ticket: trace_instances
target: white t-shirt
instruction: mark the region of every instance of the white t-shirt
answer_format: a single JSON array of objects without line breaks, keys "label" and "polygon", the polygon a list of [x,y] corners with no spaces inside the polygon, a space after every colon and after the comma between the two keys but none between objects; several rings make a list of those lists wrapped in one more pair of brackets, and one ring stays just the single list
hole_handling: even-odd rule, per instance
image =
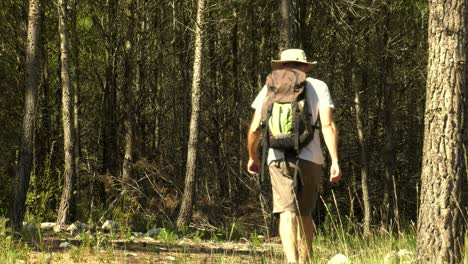
[{"label": "white t-shirt", "polygon": [[[320,80],[308,77],[306,80],[307,82],[306,88],[307,101],[309,104],[312,117],[312,124],[315,124],[319,113],[319,107],[324,106],[334,108],[334,105],[330,93],[326,84]],[[299,158],[306,160],[308,160],[320,165],[324,163],[324,159],[321,147],[319,131],[315,129],[315,134],[313,139],[307,146],[303,148],[299,154]],[[262,108],[267,92],[267,87],[264,86],[253,102],[251,106],[257,112],[261,114]],[[271,148],[270,147],[268,155],[268,165],[272,160],[282,159],[284,156],[282,152]]]}]

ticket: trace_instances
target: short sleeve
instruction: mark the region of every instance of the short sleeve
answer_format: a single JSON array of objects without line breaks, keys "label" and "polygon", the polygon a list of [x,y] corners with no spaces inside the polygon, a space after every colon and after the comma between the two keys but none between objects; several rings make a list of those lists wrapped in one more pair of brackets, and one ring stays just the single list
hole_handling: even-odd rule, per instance
[{"label": "short sleeve", "polygon": [[258,110],[262,108],[263,103],[266,96],[267,91],[266,86],[263,86],[263,87],[256,97],[251,106],[253,109]]},{"label": "short sleeve", "polygon": [[318,97],[319,105],[332,108],[335,108],[330,92],[326,83],[321,81],[320,82],[318,86],[319,89],[316,89]]}]

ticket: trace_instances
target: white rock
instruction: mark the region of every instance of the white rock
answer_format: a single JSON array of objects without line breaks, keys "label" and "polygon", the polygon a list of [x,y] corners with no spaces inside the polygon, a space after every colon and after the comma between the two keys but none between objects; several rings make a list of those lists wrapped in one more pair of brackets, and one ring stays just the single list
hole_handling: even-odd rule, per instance
[{"label": "white rock", "polygon": [[72,224],[68,226],[66,230],[72,232],[78,230],[78,227],[74,224]]},{"label": "white rock", "polygon": [[60,243],[59,247],[62,248],[66,248],[71,247],[71,244],[70,243],[65,241],[65,242]]},{"label": "white rock", "polygon": [[151,237],[144,237],[143,240],[151,241],[155,241],[155,239]]},{"label": "white rock", "polygon": [[143,233],[141,232],[131,232],[131,235],[135,237],[142,237],[143,235]]},{"label": "white rock", "polygon": [[53,226],[53,230],[56,234],[57,233],[61,232],[61,226],[59,225],[55,225]]},{"label": "white rock", "polygon": [[105,231],[117,230],[119,227],[117,223],[111,220],[106,220],[102,226],[101,228]]},{"label": "white rock", "polygon": [[27,222],[23,222],[22,230],[23,229],[25,231],[30,232],[35,230],[37,228],[32,224]]},{"label": "white rock", "polygon": [[89,225],[86,224],[79,221],[77,221],[73,224],[80,229],[85,230],[89,230]]},{"label": "white rock", "polygon": [[331,264],[345,264],[350,263],[350,262],[347,256],[344,255],[340,253],[338,254],[337,254],[333,257],[326,263]]},{"label": "white rock", "polygon": [[40,228],[46,230],[52,230],[53,228],[56,224],[55,222],[43,222],[45,223],[41,223]]},{"label": "white rock", "polygon": [[160,233],[161,229],[159,228],[156,228],[152,229],[147,232],[147,236],[151,237],[155,237],[156,236]]},{"label": "white rock", "polygon": [[164,260],[175,261],[176,259],[176,258],[172,256],[168,256],[164,258],[166,259]]},{"label": "white rock", "polygon": [[126,252],[125,256],[130,256],[137,257],[137,254],[136,253]]}]

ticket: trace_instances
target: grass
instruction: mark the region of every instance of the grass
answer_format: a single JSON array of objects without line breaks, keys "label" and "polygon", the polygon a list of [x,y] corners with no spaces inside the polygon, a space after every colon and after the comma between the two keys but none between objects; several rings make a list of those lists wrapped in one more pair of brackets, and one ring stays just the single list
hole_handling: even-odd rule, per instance
[{"label": "grass", "polygon": [[[412,253],[403,259],[410,261],[414,259],[416,246],[416,239],[414,231],[408,231],[408,232],[401,234],[400,237],[396,237],[390,234],[378,235],[372,235],[368,238],[364,238],[359,235],[345,234],[345,243],[334,240],[330,240],[328,236],[321,234],[318,235],[314,243],[314,263],[325,263],[336,254],[340,253],[346,255],[350,259],[351,263],[382,263],[386,256],[392,254],[392,251],[396,253],[401,250],[407,250]],[[403,263],[412,263],[410,262],[400,262]]]},{"label": "grass", "polygon": [[[188,235],[177,233],[168,229],[162,229],[156,238],[159,244],[154,246],[149,243],[127,242],[123,246],[115,243],[109,235],[95,233],[91,235],[82,234],[75,238],[81,241],[80,246],[72,246],[66,250],[45,246],[31,248],[26,241],[16,241],[8,236],[8,230],[5,226],[5,219],[0,219],[0,263],[10,264],[17,263],[99,263],[284,263],[284,259],[279,242],[273,243],[267,241],[255,232],[242,234],[239,232],[240,239],[234,240],[234,229],[242,229],[241,223],[236,223],[237,226],[228,228],[224,239],[220,239],[221,236],[215,236],[214,239],[206,240],[209,236],[196,232]],[[406,231],[397,236],[387,233],[371,235],[365,238],[361,235],[359,227],[349,218],[329,217],[327,222],[318,232],[313,244],[314,254],[312,258],[314,264],[326,263],[335,255],[339,253],[346,255],[352,263],[383,263],[386,257],[393,256],[388,263],[415,263],[416,234],[413,227],[408,227]],[[401,250],[405,250],[409,252],[407,256],[398,259],[395,254]],[[468,243],[465,243],[464,263],[468,263]],[[179,245],[181,239],[192,241],[191,245],[183,246]],[[196,252],[197,248],[205,248]],[[220,251],[219,247],[225,249]]]}]

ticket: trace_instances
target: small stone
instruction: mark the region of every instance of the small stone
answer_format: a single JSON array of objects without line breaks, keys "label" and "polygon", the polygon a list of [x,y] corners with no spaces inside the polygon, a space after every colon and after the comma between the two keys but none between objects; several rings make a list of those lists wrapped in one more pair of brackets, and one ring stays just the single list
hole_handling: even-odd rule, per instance
[{"label": "small stone", "polygon": [[85,230],[89,230],[90,228],[89,229],[89,225],[86,224],[79,221],[77,221],[73,224],[80,229]]},{"label": "small stone", "polygon": [[350,262],[347,256],[344,255],[340,253],[338,254],[337,254],[326,263],[331,264],[345,264],[350,263]]},{"label": "small stone", "polygon": [[75,224],[72,224],[68,226],[66,230],[72,232],[70,231],[74,231],[78,230],[78,228]]},{"label": "small stone", "polygon": [[175,261],[177,259],[175,257],[171,256],[167,256],[166,258],[165,256],[165,260],[171,261]]},{"label": "small stone", "polygon": [[158,235],[160,233],[161,229],[159,228],[155,228],[150,230],[147,232],[147,234],[149,237],[154,237]]},{"label": "small stone", "polygon": [[52,222],[43,222],[45,223],[41,223],[40,228],[44,230],[51,230],[55,227],[56,223]]},{"label": "small stone", "polygon": [[60,243],[59,247],[62,248],[66,248],[71,247],[71,244],[70,243],[65,241],[65,242]]},{"label": "small stone", "polygon": [[154,241],[155,241],[155,239],[151,237],[144,237],[143,240]]},{"label": "small stone", "polygon": [[102,226],[102,230],[107,231],[109,231],[114,230],[112,231],[118,230],[119,227],[117,223],[111,220],[106,220]]},{"label": "small stone", "polygon": [[126,252],[125,256],[128,256],[137,257],[137,254],[136,253]]},{"label": "small stone", "polygon": [[60,225],[57,225],[53,226],[53,230],[56,234],[57,233],[61,232],[61,226]]},{"label": "small stone", "polygon": [[137,237],[142,237],[143,235],[143,233],[141,232],[131,232],[131,235],[136,238]]},{"label": "small stone", "polygon": [[70,224],[72,225],[68,226],[66,230],[71,234],[69,235],[73,235],[72,236],[78,233],[79,229],[75,224]]},{"label": "small stone", "polygon": [[27,232],[31,232],[35,231],[36,227],[32,224],[27,222],[23,222],[23,224],[22,229]]},{"label": "small stone", "polygon": [[179,240],[178,245],[179,245],[189,244],[193,241],[187,238],[181,238],[183,239]]}]

